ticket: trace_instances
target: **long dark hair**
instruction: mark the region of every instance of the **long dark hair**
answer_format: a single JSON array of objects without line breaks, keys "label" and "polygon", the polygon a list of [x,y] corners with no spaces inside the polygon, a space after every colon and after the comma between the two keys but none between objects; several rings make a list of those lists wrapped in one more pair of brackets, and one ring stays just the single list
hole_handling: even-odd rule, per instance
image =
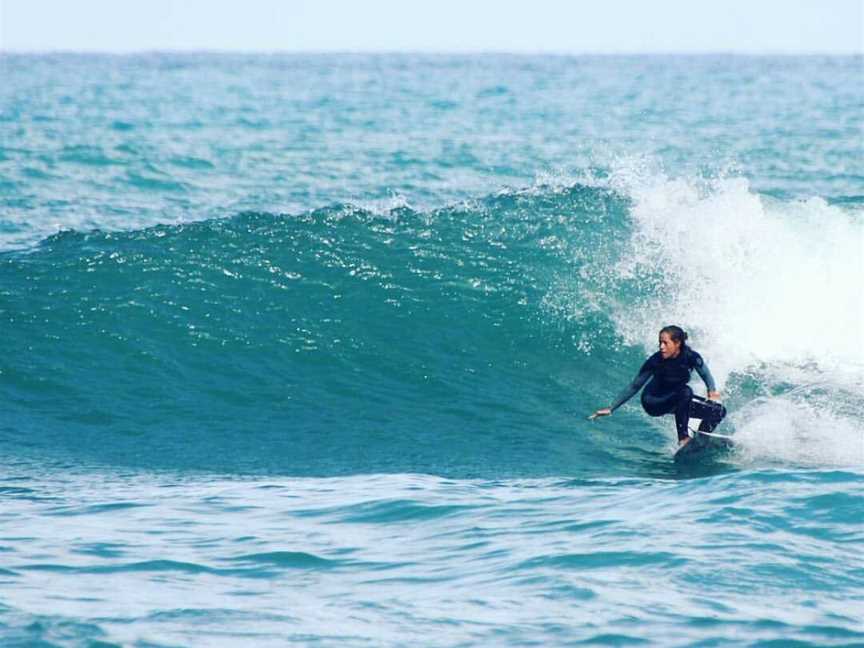
[{"label": "long dark hair", "polygon": [[672,341],[680,343],[682,350],[686,346],[686,342],[688,338],[688,334],[680,327],[676,325],[668,325],[661,329],[658,335],[658,337],[664,333],[668,334]]}]

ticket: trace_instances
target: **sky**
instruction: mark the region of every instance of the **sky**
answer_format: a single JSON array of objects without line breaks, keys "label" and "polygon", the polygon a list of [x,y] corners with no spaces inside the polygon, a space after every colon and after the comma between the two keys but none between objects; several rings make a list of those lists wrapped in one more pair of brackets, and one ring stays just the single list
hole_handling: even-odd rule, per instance
[{"label": "sky", "polygon": [[864,0],[544,0],[0,0],[0,51],[98,51],[125,52],[159,50],[278,51],[298,52],[349,51],[592,53],[864,53]]}]

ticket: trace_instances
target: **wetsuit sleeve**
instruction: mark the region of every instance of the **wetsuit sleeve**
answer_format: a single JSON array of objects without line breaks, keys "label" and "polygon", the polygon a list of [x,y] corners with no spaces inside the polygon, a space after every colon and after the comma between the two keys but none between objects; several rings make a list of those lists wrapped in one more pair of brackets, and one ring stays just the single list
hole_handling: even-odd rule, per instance
[{"label": "wetsuit sleeve", "polygon": [[636,394],[644,385],[653,374],[653,367],[649,358],[642,366],[639,373],[629,385],[626,389],[621,392],[610,407],[613,412]]},{"label": "wetsuit sleeve", "polygon": [[716,385],[713,377],[707,365],[702,358],[698,354],[694,354],[694,367],[704,382],[709,393],[716,391]]}]

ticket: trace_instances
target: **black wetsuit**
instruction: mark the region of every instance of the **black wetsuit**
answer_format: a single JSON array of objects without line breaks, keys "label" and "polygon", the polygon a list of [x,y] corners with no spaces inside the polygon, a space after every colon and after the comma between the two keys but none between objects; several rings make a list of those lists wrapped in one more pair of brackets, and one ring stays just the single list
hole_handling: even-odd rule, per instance
[{"label": "black wetsuit", "polygon": [[644,409],[651,417],[674,413],[679,441],[688,436],[688,422],[690,417],[703,419],[699,429],[708,432],[712,431],[726,414],[725,408],[718,403],[695,397],[692,390],[688,385],[692,370],[696,370],[705,383],[709,393],[716,390],[714,379],[699,353],[683,345],[678,356],[664,360],[659,351],[646,360],[635,379],[631,383],[617,398],[610,408],[613,412],[638,392],[650,378],[650,382],[642,393],[641,401]]}]

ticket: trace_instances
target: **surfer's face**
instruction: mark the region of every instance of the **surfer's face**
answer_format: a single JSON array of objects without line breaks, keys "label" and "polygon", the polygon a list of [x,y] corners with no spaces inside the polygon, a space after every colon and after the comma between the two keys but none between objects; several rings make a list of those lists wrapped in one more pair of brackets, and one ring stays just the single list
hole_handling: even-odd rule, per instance
[{"label": "surfer's face", "polygon": [[677,356],[680,352],[681,343],[674,341],[668,333],[662,333],[659,337],[659,349],[663,359],[673,358]]}]

